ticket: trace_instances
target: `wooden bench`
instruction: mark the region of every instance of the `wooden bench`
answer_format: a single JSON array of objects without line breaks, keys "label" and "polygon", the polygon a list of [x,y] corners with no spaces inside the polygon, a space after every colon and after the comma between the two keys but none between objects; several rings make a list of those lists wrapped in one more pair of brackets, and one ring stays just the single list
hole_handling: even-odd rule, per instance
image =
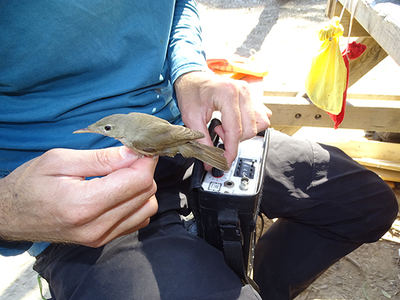
[{"label": "wooden bench", "polygon": [[[341,22],[345,30],[344,34],[347,38],[350,21],[350,11],[355,12],[350,37],[357,37],[356,41],[365,44],[368,48],[358,59],[350,60],[349,87],[360,79],[380,62],[389,55],[396,63],[400,66],[400,0],[327,0],[326,14],[330,18],[340,15],[345,4],[346,6]],[[349,93],[347,97],[346,113],[340,128],[359,129],[367,131],[400,132],[400,95],[370,94],[353,94]],[[312,104],[303,91],[272,91],[264,90],[263,103],[273,111],[271,122],[273,127],[289,134],[293,134],[303,126],[322,127],[333,127],[333,122],[326,113]],[[341,141],[322,141],[326,143],[339,147],[349,155],[381,176],[384,180],[396,182],[400,182],[400,144],[363,140],[347,140]],[[400,86],[400,77],[397,82]]]},{"label": "wooden bench", "polygon": [[[396,63],[400,65],[400,0],[375,0],[347,0],[348,5],[357,5],[354,15],[351,36],[367,46],[367,50],[357,59],[350,61],[349,88],[386,57],[390,55]],[[370,131],[400,132],[400,95],[389,95],[353,94],[349,93],[347,99],[346,114],[340,128],[362,129]],[[333,122],[326,113],[313,105],[303,91],[295,92],[264,91],[264,103],[274,112],[271,121],[274,126],[280,128],[285,127],[286,132],[292,133],[302,126],[333,127]],[[326,12],[329,18],[339,15],[346,0],[328,0]],[[349,26],[351,6],[346,8],[341,22],[345,29],[344,36],[347,36],[347,30]]]}]

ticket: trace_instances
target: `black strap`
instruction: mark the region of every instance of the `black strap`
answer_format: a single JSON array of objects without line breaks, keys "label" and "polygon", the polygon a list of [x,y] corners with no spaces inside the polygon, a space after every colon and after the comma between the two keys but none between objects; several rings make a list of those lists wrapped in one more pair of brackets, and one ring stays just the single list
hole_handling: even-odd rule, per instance
[{"label": "black strap", "polygon": [[245,266],[243,250],[243,235],[241,229],[239,216],[237,211],[233,209],[225,209],[218,212],[218,223],[220,235],[222,241],[223,251],[224,257],[226,262],[244,282],[250,284],[258,291],[260,291],[256,283],[252,279],[248,277],[247,272]]}]

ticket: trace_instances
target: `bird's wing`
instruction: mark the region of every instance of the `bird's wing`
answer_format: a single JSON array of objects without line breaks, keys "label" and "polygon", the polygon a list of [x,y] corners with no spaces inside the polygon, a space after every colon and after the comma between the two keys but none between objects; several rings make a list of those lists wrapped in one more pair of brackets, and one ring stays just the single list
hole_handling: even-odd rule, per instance
[{"label": "bird's wing", "polygon": [[166,147],[173,147],[184,143],[191,140],[195,140],[204,137],[202,133],[195,131],[183,126],[177,125],[172,125],[168,123],[168,125],[161,125],[155,126],[154,130],[152,130],[154,139],[155,140]]},{"label": "bird's wing", "polygon": [[204,134],[200,132],[183,126],[177,125],[170,125],[171,129],[169,131],[169,137],[170,139],[178,142],[183,141],[195,140],[204,137]]},{"label": "bird's wing", "polygon": [[132,139],[132,146],[139,150],[143,150],[150,153],[154,153],[162,151],[165,147],[173,147],[177,145],[180,145],[190,140],[198,139],[205,136],[201,133],[179,125],[171,125],[168,121],[149,115],[141,117],[141,133],[136,132],[135,138]]}]

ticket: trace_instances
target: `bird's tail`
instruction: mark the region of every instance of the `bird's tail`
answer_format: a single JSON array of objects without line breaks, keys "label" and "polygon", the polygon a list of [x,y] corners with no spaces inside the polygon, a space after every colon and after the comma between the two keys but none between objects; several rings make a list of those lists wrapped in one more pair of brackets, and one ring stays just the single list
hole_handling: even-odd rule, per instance
[{"label": "bird's tail", "polygon": [[213,147],[202,144],[195,141],[192,141],[188,143],[179,146],[179,151],[183,157],[193,157],[204,162],[205,163],[211,166],[221,170],[228,171],[229,167],[226,159],[223,154],[224,154],[224,150],[217,147]]}]

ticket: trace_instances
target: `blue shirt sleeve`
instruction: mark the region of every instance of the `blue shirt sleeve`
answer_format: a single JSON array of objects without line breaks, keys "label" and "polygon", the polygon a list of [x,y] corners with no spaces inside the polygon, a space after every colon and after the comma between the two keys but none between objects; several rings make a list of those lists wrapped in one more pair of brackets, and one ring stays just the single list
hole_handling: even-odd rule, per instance
[{"label": "blue shirt sleeve", "polygon": [[171,71],[171,82],[174,83],[177,78],[183,74],[193,71],[204,71],[208,70],[206,62],[205,54],[202,48],[201,29],[200,21],[195,0],[178,0],[176,3],[168,52],[168,59]]}]

